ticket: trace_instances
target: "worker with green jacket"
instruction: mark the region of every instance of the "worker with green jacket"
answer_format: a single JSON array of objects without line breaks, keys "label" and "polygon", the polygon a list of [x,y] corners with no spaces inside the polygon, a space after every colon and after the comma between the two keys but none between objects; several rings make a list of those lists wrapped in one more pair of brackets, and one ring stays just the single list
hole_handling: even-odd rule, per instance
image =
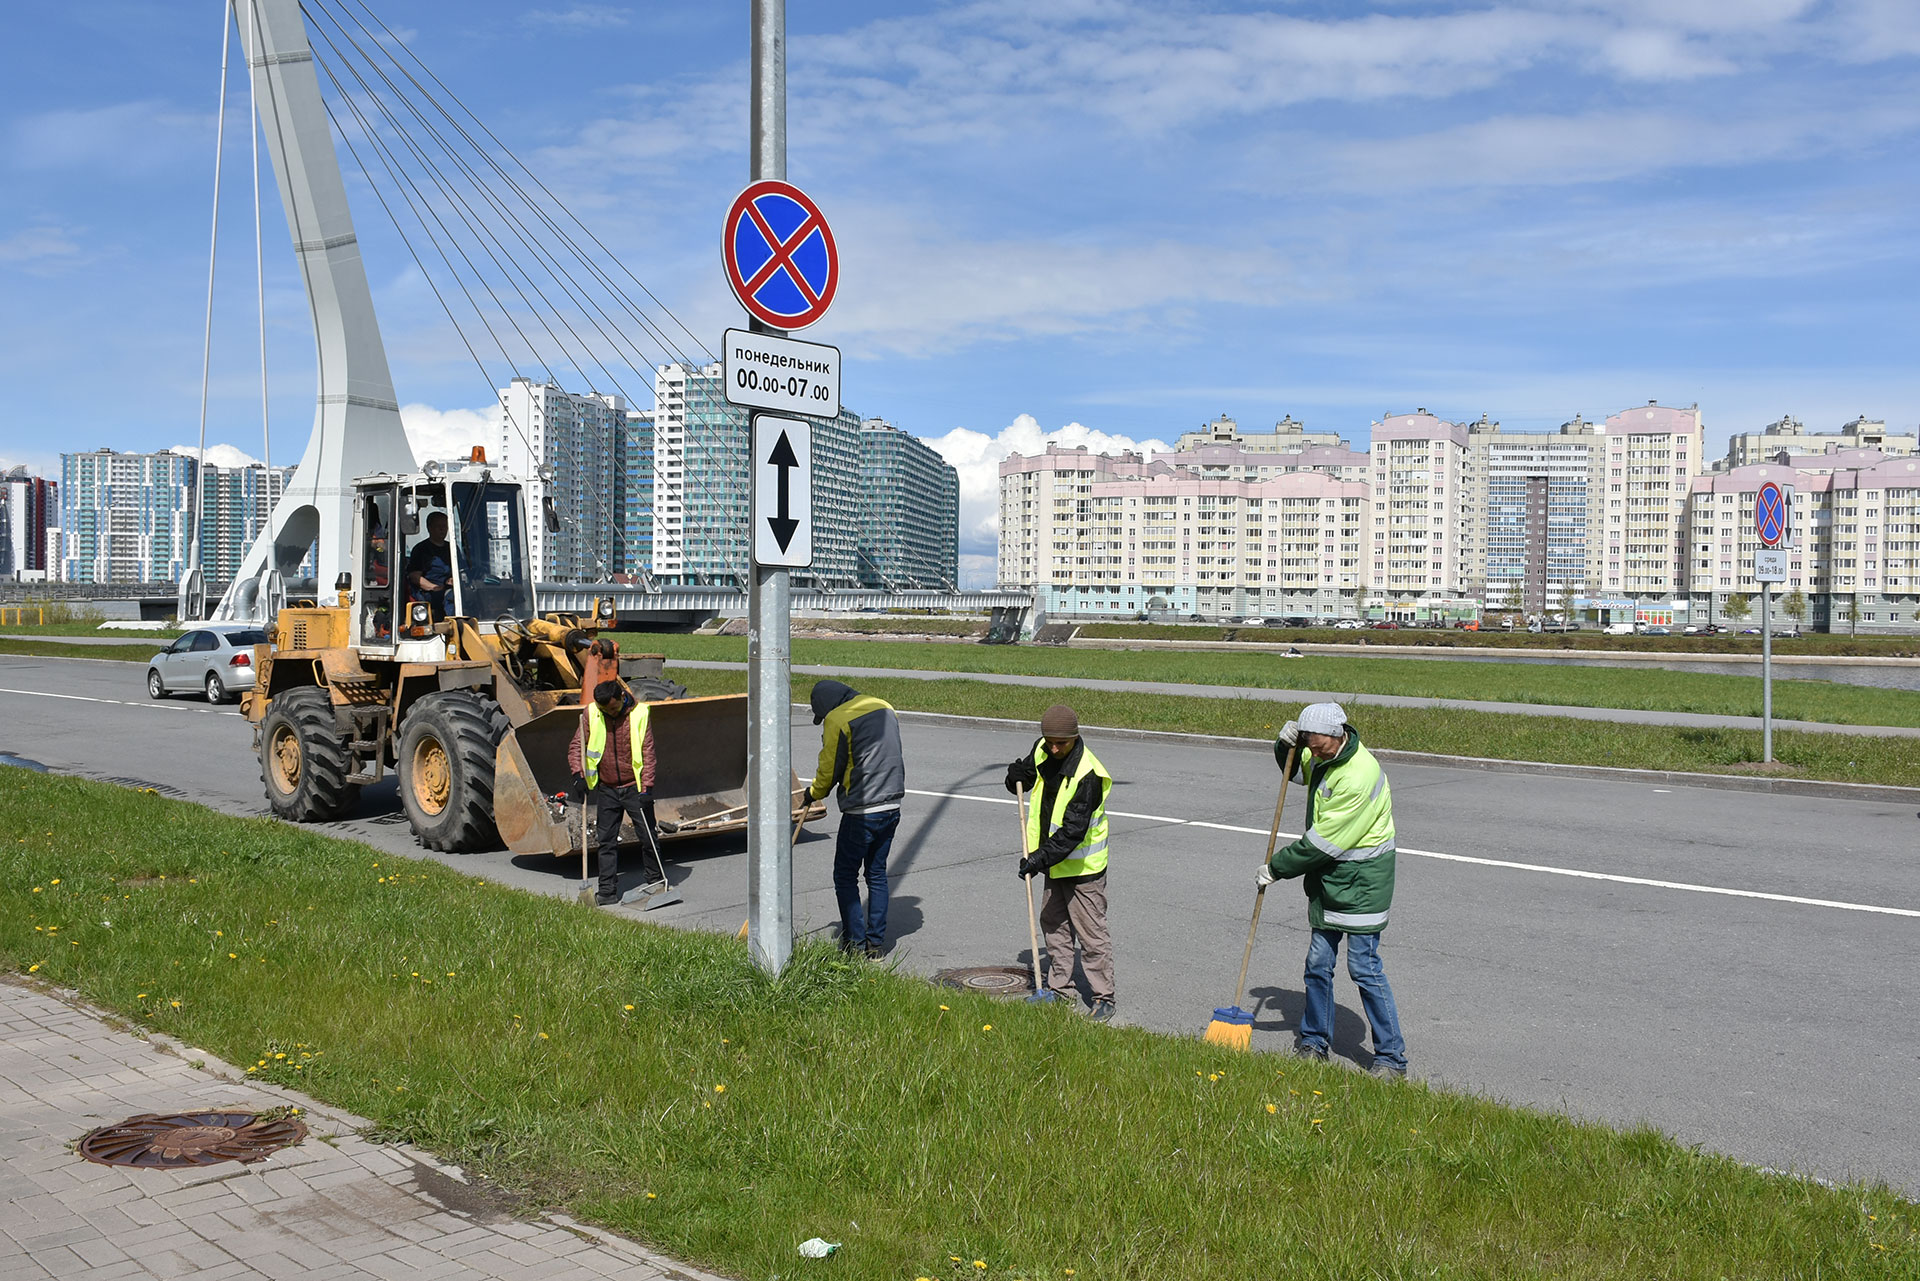
[{"label": "worker with green jacket", "polygon": [[1379,938],[1386,927],[1393,894],[1395,869],[1395,831],[1388,780],[1378,760],[1368,751],[1336,702],[1310,705],[1282,729],[1274,750],[1283,770],[1297,751],[1295,777],[1308,787],[1307,830],[1302,837],[1276,852],[1255,874],[1261,889],[1277,879],[1304,877],[1311,936],[1304,973],[1305,1007],[1299,1030],[1298,1053],[1325,1061],[1333,1026],[1333,973],[1341,940],[1346,939],[1348,972],[1358,988],[1373,1038],[1373,1074],[1404,1079],[1408,1064],[1394,1000],[1379,954]]}]

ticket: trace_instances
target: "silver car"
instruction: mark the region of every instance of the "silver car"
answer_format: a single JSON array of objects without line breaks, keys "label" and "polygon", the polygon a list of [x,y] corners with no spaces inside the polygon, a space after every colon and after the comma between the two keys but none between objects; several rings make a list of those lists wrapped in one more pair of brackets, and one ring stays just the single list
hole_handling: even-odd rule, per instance
[{"label": "silver car", "polygon": [[209,624],[185,633],[151,660],[147,681],[149,697],[158,700],[180,691],[200,691],[211,704],[220,704],[254,685],[253,646],[266,643],[265,631],[250,624]]}]

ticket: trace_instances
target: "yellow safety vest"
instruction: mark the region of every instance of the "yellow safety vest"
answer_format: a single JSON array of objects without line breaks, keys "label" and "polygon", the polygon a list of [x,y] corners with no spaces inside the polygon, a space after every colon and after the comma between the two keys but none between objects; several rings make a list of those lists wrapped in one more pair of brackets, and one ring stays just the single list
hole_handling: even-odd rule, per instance
[{"label": "yellow safety vest", "polygon": [[[583,777],[589,791],[597,785],[599,766],[604,753],[607,733],[605,716],[596,701],[587,707],[588,735],[583,762]],[[635,786],[639,786],[644,776],[644,743],[650,715],[648,703],[637,703],[626,717],[629,731]]]},{"label": "yellow safety vest", "polygon": [[[1102,779],[1100,800],[1090,821],[1085,836],[1072,857],[1055,864],[1047,870],[1049,878],[1068,878],[1097,874],[1106,868],[1108,861],[1108,820],[1105,806],[1113,781],[1099,760],[1083,742],[1080,746],[1080,762],[1071,778],[1063,781],[1057,791],[1048,831],[1064,823],[1067,808],[1088,774],[1096,774]],[[1037,793],[1027,815],[1027,843],[1029,853],[1037,851],[1043,839],[1039,799]],[[1034,749],[1033,761],[1036,769],[1048,759],[1043,739]]]}]

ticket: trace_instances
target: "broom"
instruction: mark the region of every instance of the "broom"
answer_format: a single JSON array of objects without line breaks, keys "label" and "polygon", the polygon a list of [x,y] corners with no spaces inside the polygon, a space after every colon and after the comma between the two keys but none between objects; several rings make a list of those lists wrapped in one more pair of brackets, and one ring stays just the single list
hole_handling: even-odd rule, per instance
[{"label": "broom", "polygon": [[[1023,896],[1026,902],[1030,933],[1030,942],[1034,987],[1034,992],[1026,999],[1030,1002],[1045,1003],[1059,999],[1058,994],[1044,985],[1041,978],[1037,929],[1031,886],[1028,878],[1022,878]],[[1020,847],[1026,857],[1027,830],[1026,793],[1023,785],[1016,785],[1016,806],[1020,829]]]},{"label": "broom", "polygon": [[[1251,956],[1264,899],[1265,885],[1258,887],[1242,965],[1233,997],[1236,1004],[1215,1010],[1204,1036],[1204,1041],[1245,1051],[1250,1046],[1253,1012],[1241,1008],[1237,1003],[1245,987]],[[1296,745],[1290,749],[1269,836],[1266,858],[1269,864],[1276,848],[1279,825],[1288,785],[1297,761],[1298,749]]]},{"label": "broom", "polygon": [[[790,839],[790,846],[797,844],[798,837],[805,823],[807,806],[803,804],[799,816],[796,820],[793,833]],[[743,942],[749,938],[751,918],[744,920],[735,937]]]}]

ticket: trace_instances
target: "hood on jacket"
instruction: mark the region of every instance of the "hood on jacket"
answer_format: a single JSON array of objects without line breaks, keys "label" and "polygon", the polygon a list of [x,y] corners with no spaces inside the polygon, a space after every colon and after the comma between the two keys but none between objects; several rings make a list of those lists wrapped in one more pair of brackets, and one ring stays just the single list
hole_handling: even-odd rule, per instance
[{"label": "hood on jacket", "polygon": [[829,679],[816,682],[810,693],[810,704],[813,715],[813,723],[817,725],[836,707],[857,696],[857,691],[841,682]]}]

